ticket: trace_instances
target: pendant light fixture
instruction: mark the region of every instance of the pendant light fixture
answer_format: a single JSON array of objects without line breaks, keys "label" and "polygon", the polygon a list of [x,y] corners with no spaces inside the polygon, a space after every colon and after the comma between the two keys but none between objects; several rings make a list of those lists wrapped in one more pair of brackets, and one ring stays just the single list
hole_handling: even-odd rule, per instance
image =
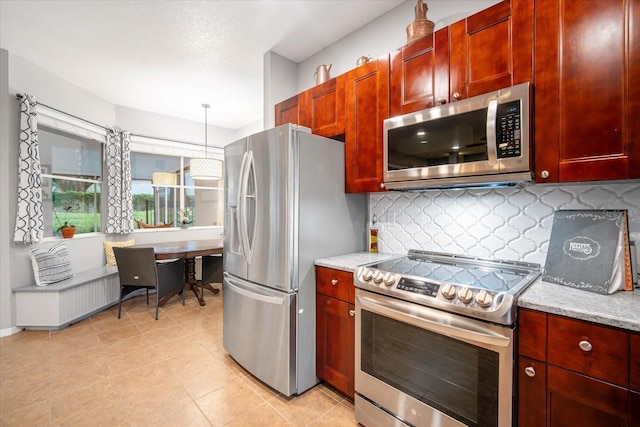
[{"label": "pendant light fixture", "polygon": [[170,172],[153,172],[152,177],[152,186],[175,186],[177,182],[177,174]]},{"label": "pendant light fixture", "polygon": [[207,133],[208,129],[207,124],[207,109],[211,106],[208,104],[202,104],[202,106],[205,110],[205,156],[202,158],[192,158],[190,162],[190,177],[195,180],[218,180],[222,179],[222,161],[217,159],[208,158],[208,151]]}]

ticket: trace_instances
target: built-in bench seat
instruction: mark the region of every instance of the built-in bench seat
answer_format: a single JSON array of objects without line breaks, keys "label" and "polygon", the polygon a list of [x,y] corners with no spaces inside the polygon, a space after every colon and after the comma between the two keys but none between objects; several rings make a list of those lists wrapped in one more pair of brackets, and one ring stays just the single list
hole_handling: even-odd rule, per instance
[{"label": "built-in bench seat", "polygon": [[30,285],[14,288],[16,307],[16,326],[20,328],[33,329],[58,330],[103,310],[117,303],[119,298],[119,280],[117,266],[101,266],[89,270],[77,273],[71,278],[45,286]]}]

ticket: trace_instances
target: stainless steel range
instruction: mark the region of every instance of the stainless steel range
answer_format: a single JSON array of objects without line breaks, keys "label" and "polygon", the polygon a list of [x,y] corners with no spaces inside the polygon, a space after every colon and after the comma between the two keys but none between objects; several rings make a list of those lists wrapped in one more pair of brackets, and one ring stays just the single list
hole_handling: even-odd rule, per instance
[{"label": "stainless steel range", "polygon": [[513,382],[516,297],[540,276],[540,264],[482,259],[450,254],[411,250],[408,256],[359,268],[355,273],[356,297],[356,355],[355,404],[357,421],[366,426],[481,426],[496,427],[511,426],[513,422]]}]

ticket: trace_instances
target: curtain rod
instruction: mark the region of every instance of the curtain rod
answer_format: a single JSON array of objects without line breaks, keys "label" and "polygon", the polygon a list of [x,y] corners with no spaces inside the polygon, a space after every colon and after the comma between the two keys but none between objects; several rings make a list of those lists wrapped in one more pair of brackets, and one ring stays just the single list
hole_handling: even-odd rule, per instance
[{"label": "curtain rod", "polygon": [[[179,142],[177,143],[192,145],[198,147],[203,147],[203,145],[197,143],[182,141],[171,139],[159,137],[143,135],[131,132],[131,135],[143,138],[154,139],[170,142]],[[104,129],[107,130],[111,130],[113,129],[95,123],[77,116],[70,114],[55,108],[39,102],[36,103],[38,104],[74,118],[78,119]],[[24,97],[20,94],[16,94],[16,99],[21,99]],[[222,148],[220,147],[214,147],[217,148]]]},{"label": "curtain rod", "polygon": [[[108,131],[108,130],[112,130],[114,128],[109,128],[102,125],[98,124],[77,116],[68,113],[40,102],[36,102],[36,104],[41,105],[50,109],[66,115],[96,126]],[[19,94],[16,94],[16,98],[19,99],[24,99],[23,95]]]},{"label": "curtain rod", "polygon": [[[185,141],[182,141],[174,139],[170,139],[161,137],[144,135],[132,132],[132,136],[140,137],[141,138],[154,139],[169,142],[175,142],[177,143],[191,145],[202,148],[204,147],[204,145],[197,143]],[[221,148],[219,147],[214,147],[217,148]]]}]

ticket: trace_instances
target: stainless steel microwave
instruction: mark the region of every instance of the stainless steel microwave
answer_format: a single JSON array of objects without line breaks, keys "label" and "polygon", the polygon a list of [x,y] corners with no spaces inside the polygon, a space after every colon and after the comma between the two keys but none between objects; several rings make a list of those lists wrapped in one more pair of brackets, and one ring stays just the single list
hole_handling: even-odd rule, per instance
[{"label": "stainless steel microwave", "polygon": [[533,180],[531,132],[531,83],[524,83],[493,92],[384,120],[384,187],[389,189],[416,190],[433,187],[448,187],[519,183]]}]

